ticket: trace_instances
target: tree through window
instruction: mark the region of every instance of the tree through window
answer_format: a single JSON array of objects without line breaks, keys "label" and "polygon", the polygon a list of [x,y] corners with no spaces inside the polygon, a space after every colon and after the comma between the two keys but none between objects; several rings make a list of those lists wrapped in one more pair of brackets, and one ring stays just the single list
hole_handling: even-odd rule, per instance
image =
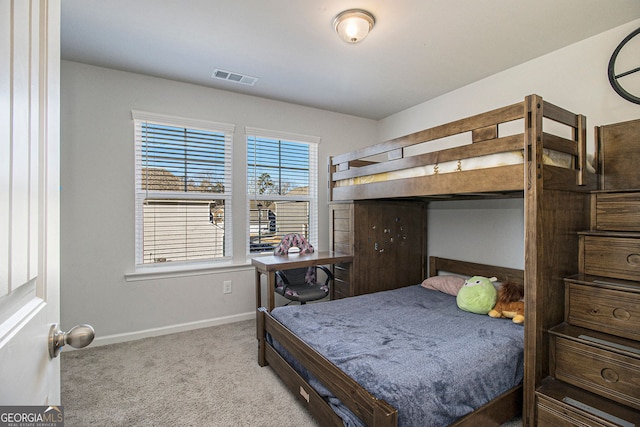
[{"label": "tree through window", "polygon": [[231,253],[231,145],[233,126],[208,122],[164,116],[134,111],[136,154],[136,265],[163,263],[214,260],[229,257]]},{"label": "tree through window", "polygon": [[247,147],[248,173],[247,177],[248,195],[249,229],[248,244],[250,253],[271,252],[285,234],[298,233],[315,243],[317,231],[317,148],[318,138],[305,137],[286,135],[282,138],[272,137],[268,131],[256,130],[256,134],[247,134]]}]

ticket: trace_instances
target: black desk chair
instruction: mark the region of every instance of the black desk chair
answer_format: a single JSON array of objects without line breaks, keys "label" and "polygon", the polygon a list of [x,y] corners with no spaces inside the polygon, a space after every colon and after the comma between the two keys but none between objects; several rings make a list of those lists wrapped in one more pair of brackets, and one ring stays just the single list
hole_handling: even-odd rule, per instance
[{"label": "black desk chair", "polygon": [[[330,270],[323,266],[312,266],[285,270],[280,270],[275,272],[276,278],[276,283],[275,292],[281,295],[290,301],[297,301],[301,304],[322,299],[329,295],[330,283],[333,279],[333,275]],[[280,243],[276,247],[273,254],[278,255],[287,255],[292,248],[297,248],[300,254],[314,253],[313,247],[301,234],[289,234],[284,236]],[[318,282],[318,269],[322,270],[325,274],[326,278],[324,282]]]},{"label": "black desk chair", "polygon": [[[329,290],[330,282],[333,278],[332,272],[323,266],[314,266],[316,267],[300,268],[283,271],[276,271],[276,286],[275,291],[279,294],[291,301],[297,301],[301,304],[322,299],[329,295]],[[316,269],[321,269],[327,276],[325,282],[319,282],[315,279],[317,273]],[[313,275],[313,279],[308,277]],[[313,273],[309,274],[310,269]]]}]

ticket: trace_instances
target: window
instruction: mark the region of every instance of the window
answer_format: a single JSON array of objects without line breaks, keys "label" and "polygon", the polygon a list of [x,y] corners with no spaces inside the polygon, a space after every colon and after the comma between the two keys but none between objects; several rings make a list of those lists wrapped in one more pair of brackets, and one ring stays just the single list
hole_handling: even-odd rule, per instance
[{"label": "window", "polygon": [[220,260],[231,257],[231,151],[234,126],[230,125],[133,111],[135,129],[136,247],[136,266],[181,262]]},{"label": "window", "polygon": [[247,178],[248,196],[248,245],[250,253],[271,252],[285,234],[292,233],[301,233],[313,244],[317,244],[317,154],[319,138],[301,135],[297,135],[252,128],[247,128],[247,148],[248,174]]}]

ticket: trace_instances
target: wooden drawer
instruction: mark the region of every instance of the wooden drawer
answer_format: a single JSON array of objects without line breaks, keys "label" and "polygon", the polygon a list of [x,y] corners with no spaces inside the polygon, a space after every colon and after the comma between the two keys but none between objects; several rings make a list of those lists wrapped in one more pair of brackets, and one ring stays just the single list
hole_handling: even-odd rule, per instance
[{"label": "wooden drawer", "polygon": [[580,265],[584,274],[594,275],[629,280],[640,280],[640,234],[636,233],[581,233],[579,237],[580,247]]},{"label": "wooden drawer", "polygon": [[594,279],[594,284],[566,283],[565,308],[565,318],[569,324],[631,339],[640,340],[640,287],[626,286],[620,285],[616,288],[607,286],[604,282],[598,282],[601,286],[596,285],[597,279]]},{"label": "wooden drawer", "polygon": [[570,339],[564,336],[558,336],[551,334],[551,375],[557,379],[631,407],[640,410],[640,353],[633,357],[633,351],[628,351],[624,354],[617,351],[613,351],[614,347],[603,346],[599,347]]},{"label": "wooden drawer", "polygon": [[556,380],[547,378],[536,392],[537,425],[542,426],[566,427],[571,426],[603,426],[612,427],[640,425],[640,413],[631,409]]},{"label": "wooden drawer", "polygon": [[340,299],[345,298],[350,296],[350,288],[349,284],[338,280],[336,280],[335,282],[334,280],[333,295],[333,299]]},{"label": "wooden drawer", "polygon": [[351,268],[349,263],[339,263],[334,265],[334,271],[333,271],[335,279],[338,280],[345,282],[349,282],[350,280],[350,270]]},{"label": "wooden drawer", "polygon": [[350,296],[350,285],[351,263],[338,263],[333,266],[334,279],[332,299],[337,299],[344,298]]},{"label": "wooden drawer", "polygon": [[597,193],[592,196],[595,198],[595,207],[593,210],[592,226],[595,230],[612,231],[640,231],[640,192],[626,192],[608,193]]}]

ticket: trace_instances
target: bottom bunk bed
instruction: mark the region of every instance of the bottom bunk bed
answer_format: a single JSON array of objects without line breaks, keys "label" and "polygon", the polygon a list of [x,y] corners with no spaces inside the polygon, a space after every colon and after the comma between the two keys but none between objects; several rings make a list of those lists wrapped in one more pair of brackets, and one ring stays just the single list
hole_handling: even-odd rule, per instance
[{"label": "bottom bunk bed", "polygon": [[[524,328],[506,319],[496,319],[459,310],[454,295],[440,290],[428,289],[420,284],[412,284],[403,288],[321,303],[276,308],[270,313],[261,307],[258,312],[259,365],[270,365],[288,387],[322,425],[371,426],[433,426],[498,425],[521,413],[524,348]],[[496,276],[499,281],[524,282],[522,270],[430,257],[430,277],[443,274]]]}]

